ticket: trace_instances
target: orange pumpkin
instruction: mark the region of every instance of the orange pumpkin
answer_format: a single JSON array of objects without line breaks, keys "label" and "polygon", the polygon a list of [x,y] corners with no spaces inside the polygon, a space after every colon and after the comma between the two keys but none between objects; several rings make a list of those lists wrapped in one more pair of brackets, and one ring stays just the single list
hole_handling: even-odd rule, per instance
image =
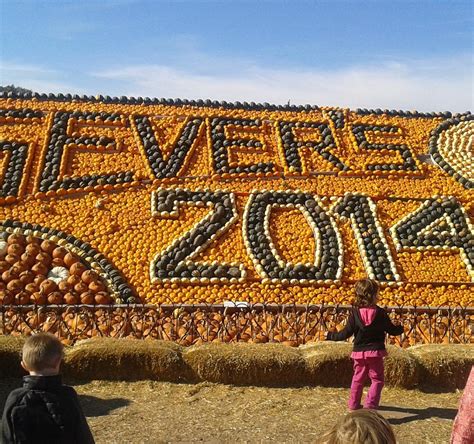
[{"label": "orange pumpkin", "polygon": [[25,271],[26,271],[30,268],[28,266],[21,261],[14,263],[11,270],[18,275],[19,275]]},{"label": "orange pumpkin", "polygon": [[49,294],[47,298],[48,303],[53,305],[62,304],[63,302],[63,297],[61,293],[56,291]]},{"label": "orange pumpkin", "polygon": [[56,283],[53,281],[49,279],[47,279],[40,283],[40,292],[41,292],[47,295],[53,292],[57,291],[58,287]]},{"label": "orange pumpkin", "polygon": [[64,266],[64,262],[62,258],[56,257],[55,259],[54,257],[51,263],[51,267],[62,267]]},{"label": "orange pumpkin", "polygon": [[13,295],[8,291],[4,290],[0,290],[0,304],[3,305],[10,305],[13,303],[14,299]]},{"label": "orange pumpkin", "polygon": [[71,284],[66,280],[63,280],[58,283],[58,287],[61,292],[67,292],[71,290],[74,286]]},{"label": "orange pumpkin", "polygon": [[8,270],[2,273],[1,277],[3,282],[8,283],[17,277],[17,274],[11,269]]},{"label": "orange pumpkin", "polygon": [[25,292],[20,292],[14,296],[14,303],[17,305],[27,305],[30,301],[30,297],[29,293]]},{"label": "orange pumpkin", "polygon": [[24,271],[20,274],[19,278],[24,285],[26,285],[33,282],[33,281],[35,277],[34,273],[30,271]]},{"label": "orange pumpkin", "polygon": [[21,260],[25,265],[29,267],[33,265],[34,264],[36,260],[36,256],[35,254],[31,252],[25,251],[21,256]]},{"label": "orange pumpkin", "polygon": [[74,275],[70,275],[67,279],[67,283],[71,285],[73,287],[79,283],[81,282],[81,278],[78,276]]},{"label": "orange pumpkin", "polygon": [[76,292],[80,294],[85,292],[88,290],[88,286],[84,283],[82,282],[80,282],[75,285],[74,284],[74,289]]},{"label": "orange pumpkin", "polygon": [[45,266],[49,266],[52,260],[51,255],[45,252],[41,252],[37,254],[36,259],[39,262],[45,265]]},{"label": "orange pumpkin", "polygon": [[35,258],[39,253],[43,252],[38,244],[28,244],[25,249],[25,253],[27,253],[33,255]]},{"label": "orange pumpkin", "polygon": [[29,283],[25,285],[25,291],[26,291],[32,294],[37,293],[39,289],[38,285],[34,283]]},{"label": "orange pumpkin", "polygon": [[46,281],[46,276],[41,274],[36,276],[35,277],[33,283],[34,283],[39,286],[45,279]]},{"label": "orange pumpkin", "polygon": [[64,262],[64,263],[67,267],[71,267],[74,263],[78,262],[78,259],[72,253],[68,252],[67,252],[63,258]]},{"label": "orange pumpkin", "polygon": [[80,262],[75,262],[70,268],[70,273],[77,276],[81,276],[84,271],[86,271],[86,267]]},{"label": "orange pumpkin", "polygon": [[79,303],[80,301],[79,297],[76,295],[70,292],[69,292],[64,295],[64,302],[69,305],[74,305]]},{"label": "orange pumpkin", "polygon": [[95,303],[101,305],[107,305],[111,303],[112,301],[112,299],[108,293],[104,292],[98,292],[95,296]]},{"label": "orange pumpkin", "polygon": [[2,273],[10,268],[10,264],[8,262],[4,261],[0,261],[0,274]]},{"label": "orange pumpkin", "polygon": [[92,292],[88,291],[85,292],[80,295],[81,304],[90,305],[94,304],[95,300],[94,294]]},{"label": "orange pumpkin", "polygon": [[39,238],[31,235],[27,235],[29,236],[26,236],[25,241],[27,245],[27,249],[29,245],[30,246],[36,246],[39,248],[38,251],[41,249],[39,247],[42,240]]},{"label": "orange pumpkin", "polygon": [[10,244],[7,249],[7,254],[18,256],[22,256],[21,255],[24,251],[24,250],[23,246],[17,243],[13,243],[15,244]]},{"label": "orange pumpkin", "polygon": [[7,285],[7,289],[12,292],[14,293],[20,291],[24,286],[22,282],[18,279],[13,279],[15,280],[11,280]]},{"label": "orange pumpkin", "polygon": [[81,278],[84,283],[89,284],[93,281],[96,280],[100,279],[99,278],[98,274],[94,271],[92,270],[87,270],[82,273]]},{"label": "orange pumpkin", "polygon": [[57,247],[52,251],[52,255],[53,259],[56,258],[63,259],[66,255],[69,252],[63,247]]},{"label": "orange pumpkin", "polygon": [[45,252],[49,254],[51,254],[56,247],[56,244],[53,242],[47,239],[41,243],[41,249]]},{"label": "orange pumpkin", "polygon": [[9,254],[5,257],[5,261],[12,265],[20,260],[20,255],[17,255]]},{"label": "orange pumpkin", "polygon": [[11,233],[7,240],[8,245],[9,244],[16,244],[25,245],[26,241],[25,237],[22,235],[14,233]]},{"label": "orange pumpkin", "polygon": [[95,280],[97,281],[92,281],[89,285],[89,290],[90,290],[95,293],[100,292],[105,290],[105,286],[102,282]]},{"label": "orange pumpkin", "polygon": [[48,267],[42,263],[39,262],[34,265],[33,266],[31,269],[35,274],[39,275],[43,275],[43,276],[47,275],[48,271]]},{"label": "orange pumpkin", "polygon": [[36,293],[31,294],[30,298],[30,302],[37,305],[42,305],[46,304],[47,300],[47,296],[46,295],[39,292],[34,292]]}]

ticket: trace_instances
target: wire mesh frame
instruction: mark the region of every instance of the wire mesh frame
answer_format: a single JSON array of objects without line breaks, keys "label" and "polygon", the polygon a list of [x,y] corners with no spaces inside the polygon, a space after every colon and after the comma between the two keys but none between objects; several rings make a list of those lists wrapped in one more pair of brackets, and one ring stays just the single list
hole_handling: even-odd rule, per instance
[{"label": "wire mesh frame", "polygon": [[[96,337],[104,337],[169,340],[188,346],[207,342],[250,342],[254,343],[277,342],[295,346],[324,339],[325,331],[340,330],[346,324],[352,306],[342,305],[277,305],[273,304],[217,305],[142,305],[54,305],[46,306],[24,305],[0,306],[0,335],[28,335],[41,331],[48,331],[58,336],[66,343],[72,344],[80,340]],[[419,344],[446,343],[474,344],[474,307],[428,307],[399,306],[386,308],[392,320],[396,320],[404,326],[404,335],[389,338],[388,343],[406,347]]]}]

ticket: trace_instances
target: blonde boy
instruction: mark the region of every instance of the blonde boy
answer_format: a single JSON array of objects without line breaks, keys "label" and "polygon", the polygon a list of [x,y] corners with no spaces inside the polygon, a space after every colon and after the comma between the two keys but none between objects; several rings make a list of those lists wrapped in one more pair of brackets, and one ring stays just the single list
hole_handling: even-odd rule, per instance
[{"label": "blonde boy", "polygon": [[95,443],[84,415],[80,406],[77,394],[73,388],[62,384],[61,377],[59,371],[63,356],[63,347],[60,341],[54,336],[48,333],[39,333],[28,338],[23,346],[21,365],[30,375],[23,377],[23,387],[13,390],[7,399],[3,413],[1,431],[1,442],[5,444],[15,443]]},{"label": "blonde boy", "polygon": [[367,410],[366,409],[353,411],[340,418],[332,428],[316,442],[319,444],[344,444],[348,443],[357,444],[396,444],[396,438],[392,428],[386,419],[373,410]]}]

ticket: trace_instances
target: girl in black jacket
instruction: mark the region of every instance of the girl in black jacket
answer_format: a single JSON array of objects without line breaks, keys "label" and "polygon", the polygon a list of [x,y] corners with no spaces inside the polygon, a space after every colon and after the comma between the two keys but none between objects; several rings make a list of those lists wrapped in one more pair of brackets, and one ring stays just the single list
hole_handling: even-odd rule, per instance
[{"label": "girl in black jacket", "polygon": [[339,332],[328,332],[326,339],[336,341],[345,340],[354,334],[353,350],[352,354],[354,373],[351,385],[351,392],[349,402],[349,410],[355,410],[362,408],[361,401],[364,383],[369,376],[371,383],[366,399],[364,407],[370,409],[378,409],[382,390],[384,383],[384,358],[387,354],[385,346],[385,334],[398,335],[403,334],[403,327],[392,323],[384,309],[376,305],[378,293],[378,285],[375,281],[368,279],[357,281],[355,288],[356,298],[353,310],[344,329]]}]

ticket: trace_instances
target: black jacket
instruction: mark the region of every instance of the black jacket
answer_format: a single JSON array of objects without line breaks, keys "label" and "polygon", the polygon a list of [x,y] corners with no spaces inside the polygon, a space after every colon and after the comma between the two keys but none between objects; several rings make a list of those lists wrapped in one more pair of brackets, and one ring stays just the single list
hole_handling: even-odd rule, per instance
[{"label": "black jacket", "polygon": [[350,316],[344,329],[339,332],[329,332],[327,336],[327,340],[341,341],[346,339],[353,335],[355,336],[353,346],[354,351],[385,350],[385,333],[392,335],[399,335],[403,333],[403,326],[396,326],[392,323],[384,309],[376,306],[376,314],[371,324],[365,326],[361,319],[359,309],[354,307]]},{"label": "black jacket", "polygon": [[60,375],[54,376],[24,376],[23,381],[23,387],[13,390],[8,397],[4,408],[1,429],[1,443],[6,444],[14,443],[29,444],[57,444],[61,443],[76,444],[93,444],[94,440],[80,405],[77,394],[73,388],[62,384]]}]

